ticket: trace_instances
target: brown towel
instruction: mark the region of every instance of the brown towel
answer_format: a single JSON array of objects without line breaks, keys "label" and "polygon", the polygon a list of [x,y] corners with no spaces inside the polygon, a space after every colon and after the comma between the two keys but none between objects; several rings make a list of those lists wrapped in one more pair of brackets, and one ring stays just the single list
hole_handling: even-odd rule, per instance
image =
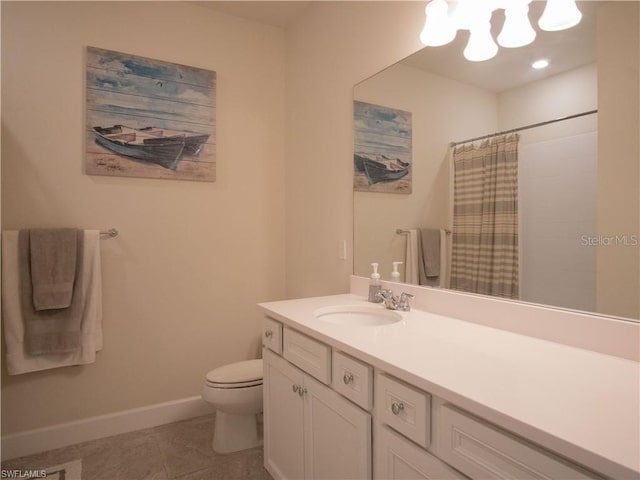
[{"label": "brown towel", "polygon": [[69,228],[60,228],[58,229],[33,229],[29,231],[30,259],[30,270],[33,289],[33,303],[36,310],[42,310],[66,308],[71,305],[76,268],[77,246],[77,230]]},{"label": "brown towel", "polygon": [[418,250],[419,264],[419,281],[420,285],[433,286],[439,285],[440,267],[440,229],[419,229],[419,246]]},{"label": "brown towel", "polygon": [[33,302],[33,290],[30,263],[30,233],[28,229],[19,231],[18,247],[20,278],[20,300],[25,329],[24,345],[28,354],[35,355],[70,352],[77,351],[80,347],[81,333],[80,329],[84,305],[84,297],[82,292],[83,274],[83,246],[84,236],[82,231],[76,231],[76,240],[75,279],[73,288],[71,304],[68,308],[43,310],[37,311]]}]

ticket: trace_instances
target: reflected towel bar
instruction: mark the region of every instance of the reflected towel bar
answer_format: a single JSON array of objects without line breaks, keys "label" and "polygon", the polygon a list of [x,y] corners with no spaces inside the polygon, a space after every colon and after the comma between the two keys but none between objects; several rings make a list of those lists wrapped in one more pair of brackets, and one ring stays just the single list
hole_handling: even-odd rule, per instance
[{"label": "reflected towel bar", "polygon": [[[396,229],[396,234],[401,235],[408,235],[410,231],[401,229]],[[451,233],[452,232],[448,229],[444,229],[446,235],[450,235]]]},{"label": "reflected towel bar", "polygon": [[117,237],[119,235],[119,231],[117,229],[113,228],[112,228],[108,230],[101,230],[100,232],[100,236],[103,236],[113,238]]}]

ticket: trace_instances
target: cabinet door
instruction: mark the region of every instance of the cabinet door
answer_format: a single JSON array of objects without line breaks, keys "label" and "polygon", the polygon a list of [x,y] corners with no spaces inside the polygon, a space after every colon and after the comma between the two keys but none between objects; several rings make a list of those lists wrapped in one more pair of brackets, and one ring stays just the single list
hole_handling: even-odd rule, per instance
[{"label": "cabinet door", "polygon": [[374,431],[374,461],[373,472],[375,480],[416,480],[463,479],[468,478],[448,466],[432,455],[383,425],[376,424]]},{"label": "cabinet door", "polygon": [[303,418],[303,400],[294,388],[298,386],[302,387],[304,374],[281,358],[265,348],[263,352],[264,377],[263,384],[264,432],[264,455],[265,467],[275,479],[304,479]]},{"label": "cabinet door", "polygon": [[371,479],[371,416],[311,377],[305,376],[304,415],[305,479]]}]

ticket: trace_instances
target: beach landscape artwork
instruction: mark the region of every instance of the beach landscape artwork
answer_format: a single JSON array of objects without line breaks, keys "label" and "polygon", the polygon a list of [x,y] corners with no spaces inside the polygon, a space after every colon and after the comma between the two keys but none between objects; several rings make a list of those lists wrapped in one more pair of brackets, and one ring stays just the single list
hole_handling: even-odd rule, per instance
[{"label": "beach landscape artwork", "polygon": [[410,194],[412,190],[412,113],[405,111],[358,101],[354,101],[354,191]]},{"label": "beach landscape artwork", "polygon": [[214,182],[216,177],[216,72],[92,47],[87,47],[86,90],[87,123],[86,134],[86,173],[92,175],[139,177]]}]

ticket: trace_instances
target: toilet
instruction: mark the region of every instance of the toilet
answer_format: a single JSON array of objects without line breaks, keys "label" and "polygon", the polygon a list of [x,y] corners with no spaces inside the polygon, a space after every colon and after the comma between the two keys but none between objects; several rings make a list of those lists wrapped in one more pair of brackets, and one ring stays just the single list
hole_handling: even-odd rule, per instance
[{"label": "toilet", "polygon": [[262,358],[234,363],[217,368],[207,373],[202,393],[202,398],[215,406],[216,414],[213,442],[213,450],[218,453],[228,453],[243,450],[261,445],[262,441],[258,434],[257,423],[257,414],[262,412],[262,389],[263,381]]}]

